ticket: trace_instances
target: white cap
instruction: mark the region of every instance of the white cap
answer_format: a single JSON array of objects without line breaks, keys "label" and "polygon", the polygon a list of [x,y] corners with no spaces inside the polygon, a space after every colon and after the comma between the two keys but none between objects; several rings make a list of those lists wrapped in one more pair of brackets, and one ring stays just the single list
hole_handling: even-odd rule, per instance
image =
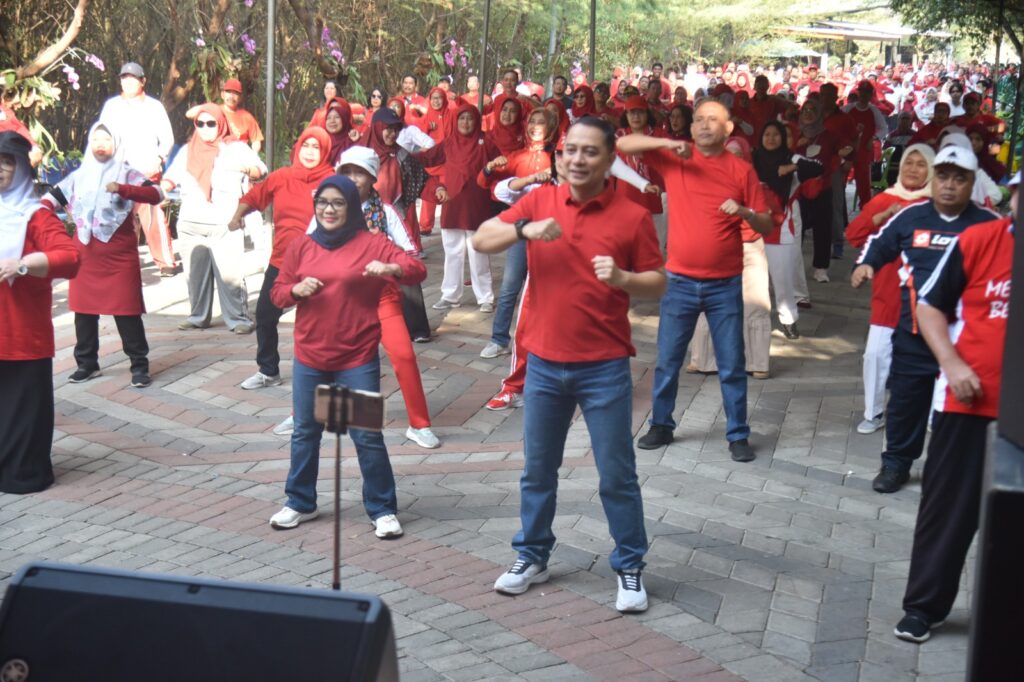
[{"label": "white cap", "polygon": [[943,130],[944,134],[940,143],[940,150],[950,146],[956,146],[973,152],[973,147],[971,142],[965,133],[963,129],[955,126],[949,126]]},{"label": "white cap", "polygon": [[975,172],[979,169],[977,159],[973,151],[967,150],[954,144],[941,149],[934,159],[933,166],[937,168],[942,165],[952,165],[968,171]]},{"label": "white cap", "polygon": [[337,166],[339,170],[344,166],[351,165],[358,167],[369,173],[372,177],[377,178],[379,170],[380,162],[379,158],[374,150],[368,147],[362,146],[354,146],[344,150],[338,161]]}]

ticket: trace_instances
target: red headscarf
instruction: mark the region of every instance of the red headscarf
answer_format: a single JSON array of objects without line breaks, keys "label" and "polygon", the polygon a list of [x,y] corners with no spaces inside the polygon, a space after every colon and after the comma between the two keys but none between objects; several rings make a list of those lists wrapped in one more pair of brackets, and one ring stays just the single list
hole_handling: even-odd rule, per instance
[{"label": "red headscarf", "polygon": [[511,98],[505,98],[502,102],[502,109],[507,102],[515,105],[517,109],[517,120],[513,123],[508,125],[501,123],[500,110],[495,111],[494,118],[495,125],[485,136],[506,156],[517,150],[522,149],[525,144],[525,123],[523,117],[523,107],[519,100]]},{"label": "red headscarf", "polygon": [[[331,139],[326,130],[320,127],[311,126],[305,129],[298,138],[292,150],[290,173],[302,182],[311,183],[318,183],[334,172],[329,159],[329,154],[331,146]],[[320,144],[320,162],[311,169],[304,167],[299,160],[299,150],[308,139],[314,139]]]},{"label": "red headscarf", "polygon": [[187,171],[193,176],[204,191],[208,202],[212,197],[212,186],[211,181],[214,162],[219,152],[221,143],[233,140],[226,118],[221,107],[215,104],[208,103],[200,105],[194,121],[198,121],[200,115],[206,114],[214,118],[217,124],[216,128],[217,134],[215,138],[208,142],[201,139],[197,129],[193,134],[188,144]]},{"label": "red headscarf", "polygon": [[557,110],[558,120],[559,136],[564,136],[570,124],[568,114],[564,105],[560,98],[556,98],[552,97],[544,102],[544,107],[554,106]]},{"label": "red headscarf", "polygon": [[[737,156],[751,164],[752,158],[751,147],[749,143],[744,137],[734,136],[727,139],[725,144],[726,150],[731,145],[738,147],[740,152]],[[729,153],[733,153],[731,150]]]},{"label": "red headscarf", "polygon": [[[575,89],[572,95],[573,99],[573,104],[571,108],[573,119],[576,120],[584,116],[591,115],[596,115],[596,104],[593,91],[588,85],[581,85]],[[575,97],[582,92],[587,98],[583,107],[579,107],[575,102]]]},{"label": "red headscarf", "polygon": [[[476,107],[462,103],[450,118],[449,131],[443,143],[445,156],[444,173],[444,183],[450,197],[454,197],[469,184],[475,184],[476,176],[486,163],[488,154],[481,128],[481,115]],[[473,118],[473,128],[468,136],[458,132],[457,122],[459,117],[468,112]]]},{"label": "red headscarf", "polygon": [[390,108],[380,108],[373,116],[367,137],[366,144],[376,152],[380,160],[380,166],[376,182],[374,186],[384,203],[392,204],[402,195],[401,167],[397,157],[400,147],[396,144],[388,145],[383,142],[383,131],[388,128],[392,128],[399,132],[404,126],[403,119]]},{"label": "red headscarf", "polygon": [[[418,125],[436,142],[441,141],[446,136],[446,131],[449,108],[449,101],[446,91],[438,87],[434,87],[429,92],[427,96],[427,113],[418,121]],[[434,109],[430,101],[432,97],[436,93],[441,94],[442,104],[440,109]]]},{"label": "red headscarf", "polygon": [[342,119],[342,129],[336,133],[331,133],[327,131],[331,141],[329,156],[329,162],[334,165],[342,152],[354,143],[348,135],[352,128],[352,116],[350,104],[343,98],[336,97],[329,101],[322,110],[318,110],[314,115],[309,126],[322,127],[326,132],[326,123],[327,115],[332,111],[336,111]]}]

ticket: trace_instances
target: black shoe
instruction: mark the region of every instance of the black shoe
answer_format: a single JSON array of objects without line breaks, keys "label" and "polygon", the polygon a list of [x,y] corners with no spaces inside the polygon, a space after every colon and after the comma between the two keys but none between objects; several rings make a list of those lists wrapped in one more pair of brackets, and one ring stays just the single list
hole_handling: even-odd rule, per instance
[{"label": "black shoe", "polygon": [[152,382],[152,380],[148,373],[142,372],[132,374],[131,387],[138,388],[144,388],[150,386]]},{"label": "black shoe", "polygon": [[883,467],[876,476],[873,481],[872,486],[873,490],[880,493],[893,493],[898,491],[909,479],[909,472],[900,470],[892,467]]},{"label": "black shoe", "polygon": [[901,640],[917,643],[923,643],[929,639],[931,630],[943,624],[944,621],[939,621],[935,623],[930,623],[922,617],[915,615],[907,614],[899,622],[894,630],[894,635]]},{"label": "black shoe", "polygon": [[70,383],[82,383],[102,375],[102,371],[99,369],[91,369],[79,368],[67,378]]},{"label": "black shoe", "polygon": [[785,337],[790,340],[800,339],[800,333],[795,323],[787,325],[788,324],[781,324],[781,329]]},{"label": "black shoe", "polygon": [[673,430],[666,426],[652,425],[647,433],[638,440],[637,446],[642,449],[656,449],[669,444],[673,441]]},{"label": "black shoe", "polygon": [[756,458],[756,454],[749,444],[747,438],[729,443],[729,448],[732,460],[738,462],[748,462],[752,461]]}]

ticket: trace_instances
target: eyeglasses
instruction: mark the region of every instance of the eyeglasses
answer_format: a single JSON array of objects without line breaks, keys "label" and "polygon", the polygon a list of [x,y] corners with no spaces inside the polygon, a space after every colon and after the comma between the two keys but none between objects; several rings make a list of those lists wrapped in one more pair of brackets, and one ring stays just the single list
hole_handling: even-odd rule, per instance
[{"label": "eyeglasses", "polygon": [[372,94],[371,95],[371,99],[381,99],[384,97],[380,94],[378,93],[374,93]]},{"label": "eyeglasses", "polygon": [[217,121],[213,120],[196,120],[194,125],[198,129],[205,127],[213,128],[217,128]]},{"label": "eyeglasses", "polygon": [[329,208],[337,212],[341,211],[347,207],[347,203],[345,200],[341,199],[331,201],[324,199],[316,199],[314,205],[317,210],[325,211]]}]

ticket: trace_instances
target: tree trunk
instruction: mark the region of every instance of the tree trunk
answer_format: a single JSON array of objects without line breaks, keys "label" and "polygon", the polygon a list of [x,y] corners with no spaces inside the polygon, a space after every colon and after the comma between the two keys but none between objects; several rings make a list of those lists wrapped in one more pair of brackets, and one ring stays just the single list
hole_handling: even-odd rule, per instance
[{"label": "tree trunk", "polygon": [[33,76],[57,61],[72,44],[77,37],[83,24],[90,0],[78,0],[72,20],[62,36],[57,42],[40,51],[31,62],[16,69],[16,78],[19,80]]}]

